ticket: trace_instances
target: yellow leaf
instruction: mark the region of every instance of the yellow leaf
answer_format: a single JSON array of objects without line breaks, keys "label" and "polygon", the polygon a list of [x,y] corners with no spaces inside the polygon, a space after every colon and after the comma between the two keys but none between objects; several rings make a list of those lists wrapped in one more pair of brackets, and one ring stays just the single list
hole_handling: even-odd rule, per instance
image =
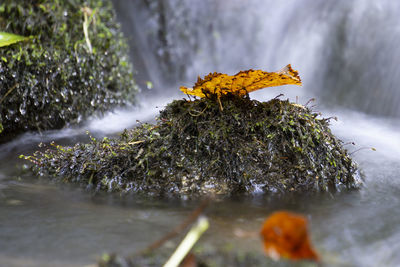
[{"label": "yellow leaf", "polygon": [[290,65],[277,72],[267,72],[260,70],[253,70],[241,71],[233,76],[230,76],[226,74],[216,73],[211,73],[203,79],[199,77],[193,88],[189,88],[181,86],[180,90],[186,94],[201,97],[217,96],[218,98],[229,93],[238,96],[243,96],[249,93],[263,88],[268,87],[292,84],[299,85],[303,85],[297,71],[293,70]]}]

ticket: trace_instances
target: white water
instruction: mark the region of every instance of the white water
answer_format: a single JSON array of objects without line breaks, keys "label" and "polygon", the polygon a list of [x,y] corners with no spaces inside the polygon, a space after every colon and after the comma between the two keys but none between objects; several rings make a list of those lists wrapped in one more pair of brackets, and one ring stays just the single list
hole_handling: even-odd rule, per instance
[{"label": "white water", "polygon": [[[150,75],[159,91],[165,91],[163,84],[165,79],[174,84],[176,89],[180,85],[192,85],[196,80],[198,75],[203,76],[214,71],[231,74],[250,68],[271,71],[279,70],[289,63],[300,72],[304,84],[303,89],[296,89],[296,95],[303,94],[307,97],[316,97],[326,105],[341,106],[373,114],[400,117],[400,91],[398,87],[400,83],[400,14],[400,2],[391,0],[338,0],[334,1],[318,0],[289,0],[285,1],[263,0],[231,0],[227,1],[211,0],[198,1],[194,0],[162,0],[166,19],[164,47],[160,45],[159,34],[161,29],[156,16],[141,5],[142,1],[130,2],[130,7],[119,4],[119,13],[124,21],[124,30],[134,46],[139,47],[140,57],[147,59],[147,72],[158,75]],[[157,10],[157,1],[152,1],[152,10]],[[143,30],[140,35],[135,35],[134,28]],[[160,55],[168,55],[168,63],[165,58]]]}]

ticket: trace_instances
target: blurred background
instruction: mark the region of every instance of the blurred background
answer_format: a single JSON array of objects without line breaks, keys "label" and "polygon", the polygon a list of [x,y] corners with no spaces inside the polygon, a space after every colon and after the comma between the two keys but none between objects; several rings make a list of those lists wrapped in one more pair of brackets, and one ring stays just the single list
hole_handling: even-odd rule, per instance
[{"label": "blurred background", "polygon": [[[339,0],[335,1],[315,0],[290,0],[284,1],[262,0],[231,0],[227,1],[209,0],[146,0],[124,1],[113,0],[119,18],[122,23],[124,33],[129,39],[131,47],[131,55],[137,71],[139,85],[148,80],[153,82],[155,91],[170,94],[169,90],[177,90],[179,85],[192,86],[198,75],[202,77],[210,72],[216,71],[233,75],[238,71],[252,68],[268,71],[277,71],[289,63],[298,70],[303,81],[303,89],[294,87],[283,91],[288,96],[316,97],[317,101],[327,106],[337,105],[351,109],[382,116],[400,117],[400,91],[397,87],[400,80],[400,50],[397,46],[400,42],[400,2],[387,0]],[[283,90],[267,89],[255,94],[258,98],[272,91],[275,95]]]}]

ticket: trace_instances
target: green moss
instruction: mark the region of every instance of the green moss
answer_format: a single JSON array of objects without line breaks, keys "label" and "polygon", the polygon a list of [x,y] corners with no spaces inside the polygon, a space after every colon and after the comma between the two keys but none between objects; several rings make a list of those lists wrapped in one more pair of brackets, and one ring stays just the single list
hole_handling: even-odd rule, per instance
[{"label": "green moss", "polygon": [[123,132],[119,138],[98,140],[92,138],[89,144],[77,144],[73,147],[54,146],[46,151],[36,152],[31,160],[35,163],[34,170],[40,174],[49,174],[63,181],[70,182],[78,182],[98,190],[129,192],[141,192],[147,194],[185,194],[190,195],[211,193],[224,194],[241,193],[338,190],[343,187],[352,188],[359,186],[360,182],[356,166],[342,146],[341,141],[334,137],[328,127],[328,119],[318,119],[317,115],[306,108],[275,99],[268,102],[260,102],[228,96],[222,99],[223,112],[216,101],[208,99],[192,101],[174,101],[161,112],[156,125],[144,124],[134,129]]},{"label": "green moss", "polygon": [[[114,107],[132,103],[137,89],[132,76],[132,67],[128,62],[126,42],[121,33],[110,1],[92,0],[85,1],[81,0],[58,1],[42,0],[37,1],[7,0],[0,3],[0,27],[3,31],[26,36],[34,36],[31,40],[0,48],[0,122],[4,129],[0,136],[0,143],[18,133],[30,130],[37,131],[60,128],[68,124],[78,123],[91,114],[100,114]],[[87,28],[87,33],[83,31],[84,24]]]}]

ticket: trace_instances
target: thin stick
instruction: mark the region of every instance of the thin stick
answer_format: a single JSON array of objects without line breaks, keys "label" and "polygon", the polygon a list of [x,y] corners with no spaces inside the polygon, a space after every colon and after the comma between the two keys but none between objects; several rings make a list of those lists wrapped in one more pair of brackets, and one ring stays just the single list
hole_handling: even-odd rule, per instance
[{"label": "thin stick", "polygon": [[220,105],[220,110],[223,111],[223,107],[221,102],[220,97],[216,98],[218,99],[219,107]]},{"label": "thin stick", "polygon": [[0,104],[4,101],[7,96],[20,84],[18,83],[17,83],[13,85],[0,100]]},{"label": "thin stick", "polygon": [[192,113],[189,109],[189,114],[194,117],[201,116],[205,111],[208,107],[207,105],[201,112],[194,110],[195,111],[198,113],[197,115]]},{"label": "thin stick", "polygon": [[179,245],[175,251],[168,260],[163,267],[177,267],[189,252],[197,241],[198,241],[202,234],[208,229],[209,225],[209,223],[206,217],[202,216],[198,220],[197,224],[192,227],[191,229]]},{"label": "thin stick", "polygon": [[310,103],[315,101],[315,98],[310,98],[312,99],[308,100],[304,106],[307,107],[308,103],[309,105]]},{"label": "thin stick", "polygon": [[368,149],[373,150],[371,151],[375,151],[377,150],[373,147],[362,147],[358,149],[356,149],[356,150],[349,153],[349,155],[352,155],[357,152],[361,150]]},{"label": "thin stick", "polygon": [[146,254],[158,248],[164,244],[167,241],[175,237],[181,233],[186,227],[196,221],[198,217],[202,214],[205,209],[209,204],[210,200],[208,197],[207,199],[203,200],[199,206],[186,218],[186,220],[176,227],[173,230],[157,241],[153,243],[145,249],[144,250],[139,252],[138,254]]}]

